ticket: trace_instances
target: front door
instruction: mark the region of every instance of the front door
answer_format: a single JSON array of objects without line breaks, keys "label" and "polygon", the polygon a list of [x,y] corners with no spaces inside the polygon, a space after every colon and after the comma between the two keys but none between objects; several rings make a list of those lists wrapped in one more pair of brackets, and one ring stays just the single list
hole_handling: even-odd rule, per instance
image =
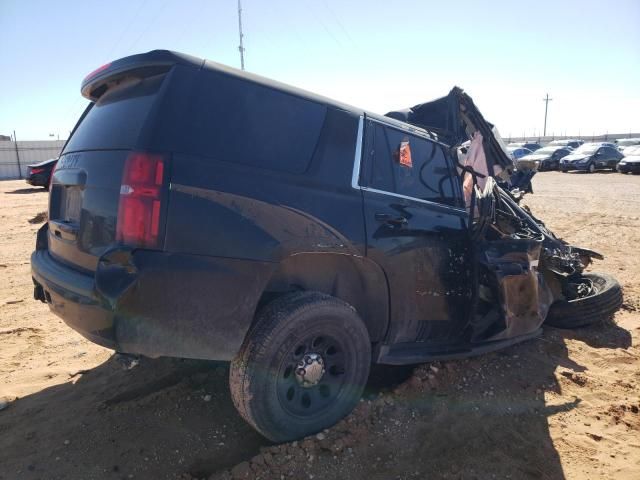
[{"label": "front door", "polygon": [[382,266],[386,274],[390,291],[390,325],[387,342],[392,344],[417,341],[442,345],[459,344],[468,318],[471,296],[471,254],[467,227],[468,215],[462,203],[461,189],[447,148],[416,131],[410,131],[368,119],[365,124],[365,137],[359,181],[364,197],[364,207],[367,235],[367,256]]}]

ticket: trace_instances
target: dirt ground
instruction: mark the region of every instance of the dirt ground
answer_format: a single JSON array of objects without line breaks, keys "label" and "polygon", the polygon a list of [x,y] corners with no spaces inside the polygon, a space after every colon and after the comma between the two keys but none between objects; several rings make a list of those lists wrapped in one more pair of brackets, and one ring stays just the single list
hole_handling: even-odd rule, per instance
[{"label": "dirt ground", "polygon": [[232,406],[227,385],[228,368],[222,363],[144,359],[136,369],[125,371],[110,352],[83,339],[32,297],[29,258],[41,220],[33,217],[46,209],[47,194],[20,181],[0,181],[0,479],[226,479],[230,478],[297,479],[389,479],[438,478],[461,479],[583,478],[640,479],[640,176],[600,173],[591,175],[548,172],[534,177],[534,193],[524,202],[558,234],[570,242],[602,252],[607,257],[592,267],[615,275],[624,286],[625,304],[613,319],[576,332],[547,328],[541,338],[495,353],[464,361],[441,362],[410,368],[383,368],[375,370],[364,398],[354,413],[332,429],[302,441],[279,445],[269,444],[242,421]]}]

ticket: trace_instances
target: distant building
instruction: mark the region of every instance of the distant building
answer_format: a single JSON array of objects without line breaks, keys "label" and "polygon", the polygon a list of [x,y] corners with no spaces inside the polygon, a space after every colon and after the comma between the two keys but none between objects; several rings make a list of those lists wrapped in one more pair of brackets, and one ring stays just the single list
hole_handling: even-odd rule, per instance
[{"label": "distant building", "polygon": [[6,135],[0,135],[0,141],[10,141],[11,139],[11,137]]}]

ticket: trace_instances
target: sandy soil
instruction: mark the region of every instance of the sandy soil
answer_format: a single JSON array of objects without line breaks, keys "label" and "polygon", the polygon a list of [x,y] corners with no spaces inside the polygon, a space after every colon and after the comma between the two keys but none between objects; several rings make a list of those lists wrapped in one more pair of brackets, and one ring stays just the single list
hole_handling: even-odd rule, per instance
[{"label": "sandy soil", "polygon": [[437,363],[411,368],[384,368],[375,370],[365,397],[354,413],[334,428],[305,440],[282,445],[271,445],[245,424],[235,412],[228,393],[226,365],[207,362],[144,359],[136,369],[125,371],[110,352],[83,339],[33,298],[28,259],[40,224],[28,222],[46,208],[47,193],[18,181],[0,182],[0,480],[29,479],[351,478],[356,479],[465,478],[640,479],[640,275],[640,177],[600,173],[595,175],[540,173],[534,180],[535,193],[525,200],[535,213],[567,241],[600,251],[607,257],[592,268],[614,274],[625,287],[625,305],[614,319],[576,332],[547,328],[542,338],[500,352],[465,361]]}]

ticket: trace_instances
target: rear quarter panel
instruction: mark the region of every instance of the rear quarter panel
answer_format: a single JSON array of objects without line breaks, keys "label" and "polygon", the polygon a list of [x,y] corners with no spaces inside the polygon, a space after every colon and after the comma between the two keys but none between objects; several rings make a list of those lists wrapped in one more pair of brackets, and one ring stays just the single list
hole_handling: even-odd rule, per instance
[{"label": "rear quarter panel", "polygon": [[165,248],[169,252],[228,257],[247,260],[278,262],[292,254],[306,252],[329,252],[363,256],[365,248],[361,193],[353,189],[350,184],[354,160],[358,118],[343,111],[329,110],[313,156],[306,173],[294,174],[252,167],[225,160],[174,153]]}]

